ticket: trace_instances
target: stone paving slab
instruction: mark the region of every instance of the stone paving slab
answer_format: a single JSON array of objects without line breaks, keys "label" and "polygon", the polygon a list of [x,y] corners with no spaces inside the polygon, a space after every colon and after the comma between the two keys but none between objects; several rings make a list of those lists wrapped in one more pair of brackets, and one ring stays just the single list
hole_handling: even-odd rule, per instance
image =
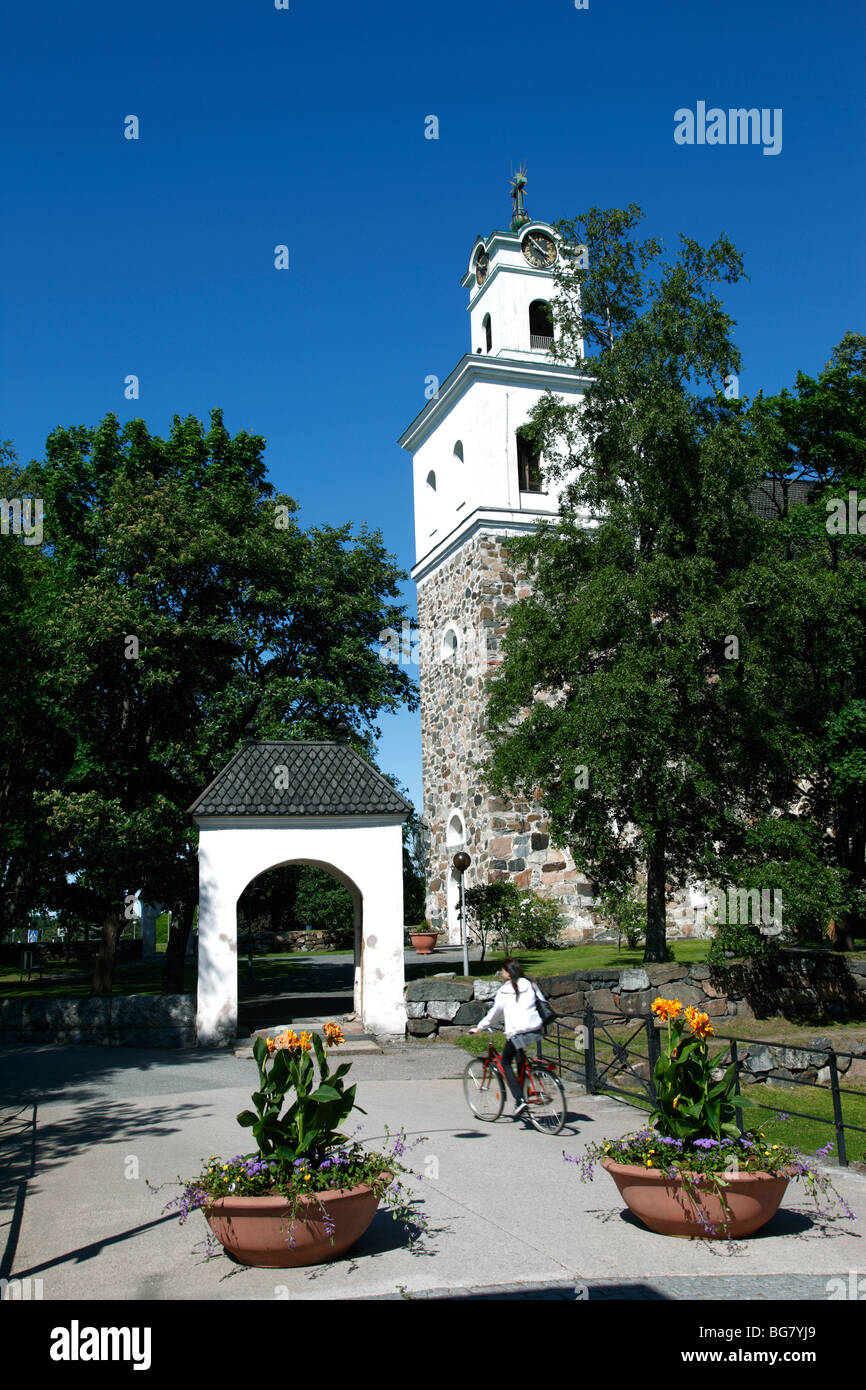
[{"label": "stone paving slab", "polygon": [[585,1185],[562,1153],[579,1154],[588,1141],[638,1128],[644,1116],[627,1105],[571,1092],[569,1124],[554,1138],[504,1116],[493,1126],[476,1121],[465,1105],[460,1078],[467,1054],[447,1044],[406,1046],[353,1061],[365,1141],[380,1146],[388,1128],[421,1140],[405,1159],[418,1174],[411,1187],[430,1228],[414,1250],[386,1211],[380,1212],[349,1258],[311,1269],[261,1271],[203,1257],[204,1220],[197,1213],[183,1229],[163,1207],[177,1189],[148,1190],[197,1171],[204,1157],[238,1152],[245,1143],[234,1117],[248,1105],[256,1074],[253,1063],[227,1054],[161,1054],[103,1049],[5,1049],[0,1111],[38,1099],[36,1132],[21,1122],[0,1147],[0,1238],[15,1245],[10,1276],[43,1279],[45,1300],[319,1300],[502,1296],[562,1297],[583,1283],[593,1299],[831,1298],[830,1279],[866,1278],[866,1178],[838,1170],[833,1178],[861,1220],[821,1223],[801,1186],[791,1184],[780,1212],[763,1232],[729,1252],[724,1242],[672,1241],[647,1231],[624,1211],[613,1183],[602,1173]]},{"label": "stone paving slab", "polygon": [[[772,1278],[765,1276],[730,1277],[716,1276],[711,1281],[677,1278],[630,1281],[626,1279],[594,1281],[587,1283],[518,1283],[485,1288],[470,1287],[462,1289],[445,1288],[371,1295],[364,1301],[439,1300],[467,1299],[475,1301],[511,1300],[602,1301],[706,1301],[765,1302],[836,1300],[846,1296],[852,1285],[848,1275],[840,1275],[832,1279],[805,1275]],[[866,1298],[866,1281],[860,1297]]]}]

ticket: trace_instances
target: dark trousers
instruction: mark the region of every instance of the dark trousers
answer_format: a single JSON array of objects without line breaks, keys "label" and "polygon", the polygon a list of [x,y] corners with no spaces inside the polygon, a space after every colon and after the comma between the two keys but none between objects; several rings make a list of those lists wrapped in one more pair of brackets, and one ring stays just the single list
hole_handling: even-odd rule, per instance
[{"label": "dark trousers", "polygon": [[522,1053],[522,1049],[515,1047],[511,1039],[507,1039],[501,1053],[503,1069],[507,1085],[515,1103],[521,1102],[523,1098],[522,1093],[515,1074],[510,1064],[514,1058],[519,1064]]}]

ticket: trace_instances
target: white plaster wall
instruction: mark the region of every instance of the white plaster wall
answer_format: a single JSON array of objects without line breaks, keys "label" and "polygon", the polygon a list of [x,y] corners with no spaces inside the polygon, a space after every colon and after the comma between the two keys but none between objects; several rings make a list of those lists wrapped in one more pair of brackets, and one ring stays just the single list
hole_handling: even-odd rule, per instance
[{"label": "white plaster wall", "polygon": [[[520,494],[518,484],[516,430],[527,422],[531,410],[544,392],[540,389],[497,382],[474,381],[413,455],[416,538],[416,561],[420,559],[478,507],[557,511],[561,489],[554,487],[547,493]],[[463,441],[464,462],[454,458],[454,444],[458,440]],[[426,481],[431,470],[436,474],[436,492],[432,492]],[[575,384],[574,398],[582,396],[584,386]]]},{"label": "white plaster wall", "polygon": [[199,822],[199,962],[197,1032],[199,1046],[225,1046],[233,1040],[237,1031],[237,901],[244,889],[257,875],[286,862],[313,862],[333,870],[341,880],[356,888],[362,900],[361,990],[359,1004],[364,1029],[378,1036],[396,1037],[405,1035],[402,857],[401,823],[370,818],[296,821],[246,818]]}]

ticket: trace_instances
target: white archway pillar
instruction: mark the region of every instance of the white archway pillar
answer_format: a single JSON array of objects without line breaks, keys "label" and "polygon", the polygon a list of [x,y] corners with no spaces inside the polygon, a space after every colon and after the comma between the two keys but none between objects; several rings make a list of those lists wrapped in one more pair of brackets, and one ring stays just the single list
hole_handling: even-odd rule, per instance
[{"label": "white archway pillar", "polygon": [[313,863],[332,870],[353,892],[360,923],[360,969],[356,970],[355,997],[364,1028],[377,1036],[404,1037],[405,1031],[402,864],[402,820],[396,817],[357,817],[305,818],[199,817],[199,957],[197,1035],[199,1046],[229,1046],[237,1034],[237,901],[246,886],[263,872],[288,862]]}]

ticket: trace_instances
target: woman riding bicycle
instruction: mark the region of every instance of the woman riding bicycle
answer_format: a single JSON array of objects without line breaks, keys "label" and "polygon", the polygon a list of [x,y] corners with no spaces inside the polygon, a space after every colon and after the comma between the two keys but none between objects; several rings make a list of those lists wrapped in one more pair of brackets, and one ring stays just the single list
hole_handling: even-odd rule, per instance
[{"label": "woman riding bicycle", "polygon": [[543,1022],[536,1006],[536,991],[534,985],[524,975],[521,965],[511,957],[502,962],[501,972],[505,982],[495,996],[491,1009],[469,1033],[477,1033],[487,1028],[498,1014],[503,1013],[506,1042],[501,1054],[502,1066],[506,1081],[515,1103],[513,1116],[522,1115],[528,1108],[511,1065],[518,1052],[529,1047],[543,1037]]}]

